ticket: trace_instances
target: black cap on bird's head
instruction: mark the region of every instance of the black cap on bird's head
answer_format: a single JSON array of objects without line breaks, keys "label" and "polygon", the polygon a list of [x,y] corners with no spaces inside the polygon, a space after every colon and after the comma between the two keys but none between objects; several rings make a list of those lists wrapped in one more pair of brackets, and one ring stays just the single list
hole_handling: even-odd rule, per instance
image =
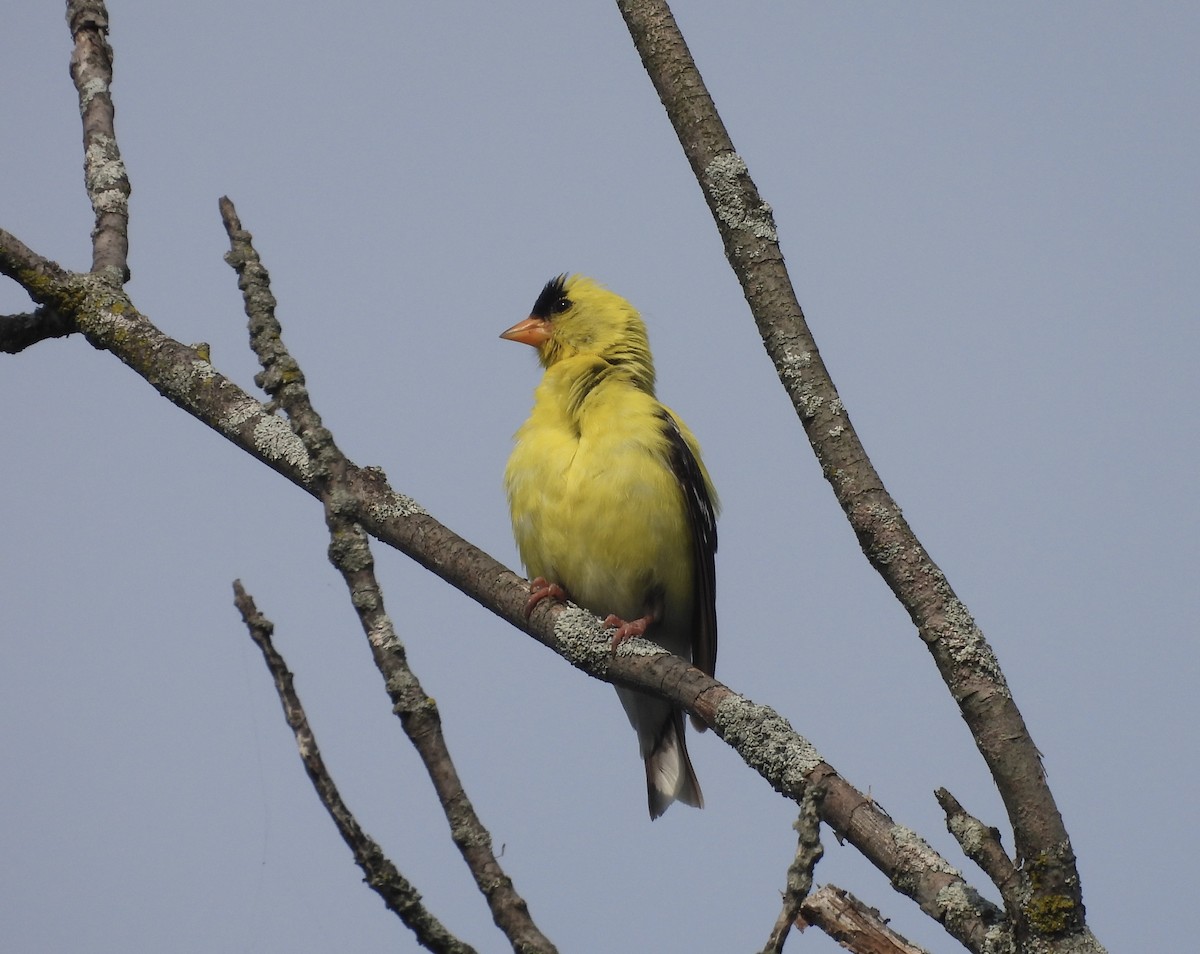
[{"label": "black cap on bird's head", "polygon": [[543,319],[548,319],[554,314],[566,311],[570,306],[570,302],[566,295],[566,285],[568,276],[564,273],[550,280],[541,291],[530,312],[531,316]]}]

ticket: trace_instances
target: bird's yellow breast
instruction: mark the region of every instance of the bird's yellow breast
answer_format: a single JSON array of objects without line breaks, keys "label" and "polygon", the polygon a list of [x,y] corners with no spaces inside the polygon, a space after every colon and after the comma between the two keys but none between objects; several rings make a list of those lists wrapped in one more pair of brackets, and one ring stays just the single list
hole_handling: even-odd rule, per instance
[{"label": "bird's yellow breast", "polygon": [[675,629],[691,611],[693,560],[684,498],[677,476],[672,472],[662,407],[652,395],[615,377],[602,381],[579,396],[580,381],[594,371],[594,359],[580,357],[560,362],[548,370],[536,393],[533,413],[517,433],[505,477],[518,549],[529,574],[561,584],[575,602],[599,614],[613,613],[627,620],[643,615],[652,601],[661,601],[663,630]]}]

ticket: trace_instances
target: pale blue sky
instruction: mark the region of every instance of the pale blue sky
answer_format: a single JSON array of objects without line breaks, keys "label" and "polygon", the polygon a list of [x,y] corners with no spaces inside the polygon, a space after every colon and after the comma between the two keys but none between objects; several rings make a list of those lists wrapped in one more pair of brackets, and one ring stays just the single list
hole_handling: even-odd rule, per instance
[{"label": "pale blue sky", "polygon": [[[1090,923],[1111,950],[1184,950],[1192,941],[1179,909],[1195,883],[1200,838],[1162,806],[1189,805],[1197,793],[1196,407],[1200,8],[1193,4],[886,4],[677,2],[675,12],[733,137],[774,214],[800,299],[853,419],[893,495],[992,641],[1041,752],[1079,859]],[[118,134],[133,183],[130,294],[167,334],[210,344],[215,365],[250,389],[254,370],[216,198],[229,194],[271,272],[287,340],[341,446],[462,535],[517,568],[499,477],[539,374],[530,353],[498,339],[558,271],[588,272],[640,306],[650,326],[662,396],[697,432],[725,506],[718,560],[719,678],[780,711],[846,776],[985,886],[946,833],[932,791],[943,785],[986,822],[1007,826],[972,742],[907,619],[861,556],[765,356],[700,194],[612,3],[426,4],[112,0]],[[366,887],[306,781],[267,675],[231,604],[230,581],[239,576],[270,618],[342,794],[442,920],[483,952],[505,949],[450,842],[419,763],[400,734],[326,548],[316,503],[161,399],[113,358],[73,338],[0,360],[4,455],[0,533],[1,948],[14,951],[416,951],[413,940]],[[565,950],[756,951],[770,931],[794,842],[793,811],[711,734],[690,745],[709,807],[648,822],[637,746],[615,696],[395,553],[375,547],[389,608],[424,686],[439,702],[460,773],[540,926]],[[78,118],[62,4],[13,8],[0,31],[1,226],[69,268],[90,262]],[[851,850],[828,836],[816,879],[850,888],[934,951],[958,948]],[[835,952],[834,942],[810,932],[787,949]],[[0,312],[25,311],[27,299],[3,283]]]}]

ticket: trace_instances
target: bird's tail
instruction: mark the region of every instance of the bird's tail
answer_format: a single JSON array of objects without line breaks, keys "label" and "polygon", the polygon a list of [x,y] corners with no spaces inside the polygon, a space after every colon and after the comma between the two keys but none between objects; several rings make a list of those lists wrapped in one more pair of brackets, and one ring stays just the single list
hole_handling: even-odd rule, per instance
[{"label": "bird's tail", "polygon": [[660,817],[675,800],[698,808],[703,807],[702,793],[686,748],[684,733],[684,712],[661,699],[634,690],[616,687],[619,696],[639,739],[640,748],[645,764],[649,810],[652,819]]},{"label": "bird's tail", "polygon": [[679,801],[697,808],[703,808],[703,799],[700,787],[686,748],[683,711],[675,709],[666,721],[656,746],[645,758],[645,763],[649,809],[652,820],[661,816],[673,801]]}]

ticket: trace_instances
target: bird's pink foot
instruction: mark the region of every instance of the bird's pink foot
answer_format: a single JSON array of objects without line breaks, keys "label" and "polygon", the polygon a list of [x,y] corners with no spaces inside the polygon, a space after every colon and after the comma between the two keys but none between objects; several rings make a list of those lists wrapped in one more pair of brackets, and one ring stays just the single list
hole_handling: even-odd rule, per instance
[{"label": "bird's pink foot", "polygon": [[615,615],[610,614],[604,621],[606,626],[615,627],[610,652],[614,653],[621,644],[631,638],[644,636],[649,626],[656,620],[652,613],[631,621],[626,621]]},{"label": "bird's pink foot", "polygon": [[525,607],[525,616],[527,620],[537,605],[545,599],[550,598],[563,601],[568,599],[567,594],[564,589],[557,584],[548,582],[545,578],[539,576],[530,582],[531,592]]}]

